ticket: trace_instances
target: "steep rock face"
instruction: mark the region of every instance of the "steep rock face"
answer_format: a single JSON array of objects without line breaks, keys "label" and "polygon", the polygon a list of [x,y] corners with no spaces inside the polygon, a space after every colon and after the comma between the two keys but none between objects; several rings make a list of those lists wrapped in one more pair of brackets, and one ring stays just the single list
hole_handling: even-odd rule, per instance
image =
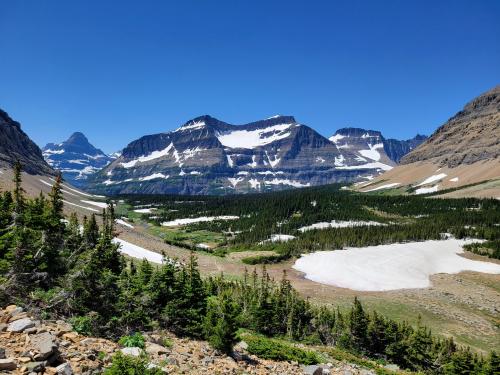
[{"label": "steep rock face", "polygon": [[20,124],[16,121],[12,120],[7,113],[0,109],[0,166],[10,168],[17,160],[21,162],[24,171],[30,174],[51,175],[55,174],[54,170],[45,162],[40,149],[22,130]]},{"label": "steep rock face", "polygon": [[415,137],[407,140],[388,139],[384,139],[383,143],[384,145],[384,149],[388,157],[395,162],[398,163],[400,162],[401,158],[413,150],[426,140],[428,136],[417,134]]},{"label": "steep rock face", "polygon": [[364,159],[367,161],[378,162],[380,161],[391,166],[398,162],[403,156],[415,148],[428,137],[419,135],[409,140],[385,139],[380,131],[369,130],[358,128],[353,128],[349,127],[340,129],[329,139],[341,149],[348,149],[357,154],[360,160]]},{"label": "steep rock face", "polygon": [[145,136],[130,143],[123,151],[120,157],[89,180],[88,190],[107,194],[142,193],[219,194],[241,192],[254,192],[349,181],[378,174],[385,168],[390,169],[390,165],[371,162],[367,159],[362,159],[348,149],[341,149],[309,127],[298,123],[292,116],[275,116],[267,119],[238,126],[229,124],[206,115],[191,120],[172,132]]},{"label": "steep rock face", "polygon": [[463,110],[459,112],[440,127],[436,131],[429,139],[409,154],[402,158],[401,163],[406,164],[422,161],[431,162],[440,166],[446,166],[450,168],[458,167],[463,164],[469,165],[477,162],[498,159],[500,155],[500,86],[498,86],[474,99],[465,106]]},{"label": "steep rock face", "polygon": [[94,147],[83,134],[79,132],[75,132],[65,141],[59,144],[49,143],[43,149],[43,155],[45,159],[53,168],[61,171],[65,180],[78,187],[83,187],[88,176],[98,171],[110,163],[113,159],[100,150]]}]

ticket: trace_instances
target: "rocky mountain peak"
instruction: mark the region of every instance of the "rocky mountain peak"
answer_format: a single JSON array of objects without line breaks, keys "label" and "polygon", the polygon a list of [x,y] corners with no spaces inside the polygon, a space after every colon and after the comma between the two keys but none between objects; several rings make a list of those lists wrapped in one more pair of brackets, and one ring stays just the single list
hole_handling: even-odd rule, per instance
[{"label": "rocky mountain peak", "polygon": [[78,187],[82,186],[89,175],[96,172],[108,164],[113,158],[107,155],[101,150],[93,146],[82,132],[75,132],[65,141],[61,143],[50,143],[45,146],[43,150],[43,155],[46,160],[52,167],[61,171],[65,180]]},{"label": "rocky mountain peak", "polygon": [[430,138],[416,149],[401,160],[401,164],[408,164],[420,161],[429,161],[435,164],[452,168],[462,165],[472,164],[479,161],[493,160],[500,157],[500,85],[499,85],[477,97],[465,105],[463,109],[438,128]]}]

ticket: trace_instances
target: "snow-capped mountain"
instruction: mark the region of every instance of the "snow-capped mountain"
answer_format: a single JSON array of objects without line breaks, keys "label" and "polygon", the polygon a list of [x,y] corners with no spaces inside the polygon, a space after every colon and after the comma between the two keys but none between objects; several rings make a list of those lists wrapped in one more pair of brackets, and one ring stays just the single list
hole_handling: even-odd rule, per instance
[{"label": "snow-capped mountain", "polygon": [[75,132],[65,141],[59,144],[49,143],[43,149],[43,155],[45,159],[53,168],[62,172],[63,178],[74,186],[81,187],[85,185],[85,181],[88,176],[100,170],[115,159],[107,154],[91,145],[85,135],[79,132]]},{"label": "snow-capped mountain", "polygon": [[378,131],[350,127],[340,129],[332,136],[329,139],[336,144],[339,149],[343,150],[348,149],[357,154],[360,161],[382,163],[381,169],[388,170],[387,166],[394,166],[405,155],[426,140],[427,136],[418,135],[411,139],[407,140],[387,139]]},{"label": "snow-capped mountain", "polygon": [[130,143],[122,152],[121,156],[101,171],[89,179],[87,188],[92,191],[109,194],[144,193],[218,194],[240,192],[255,192],[350,181],[369,178],[391,168],[393,163],[385,156],[375,161],[379,143],[374,143],[372,152],[366,156],[327,139],[309,127],[299,123],[291,116],[277,116],[244,125],[232,125],[206,115],[191,120],[172,132],[145,136]]}]

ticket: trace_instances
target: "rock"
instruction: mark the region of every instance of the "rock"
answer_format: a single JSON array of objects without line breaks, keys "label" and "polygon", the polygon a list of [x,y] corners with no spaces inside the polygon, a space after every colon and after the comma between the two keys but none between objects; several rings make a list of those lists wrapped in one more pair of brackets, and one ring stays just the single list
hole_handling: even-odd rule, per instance
[{"label": "rock", "polygon": [[236,350],[237,349],[246,351],[248,349],[248,345],[245,341],[241,341],[239,342],[235,345]]},{"label": "rock", "polygon": [[43,361],[36,361],[34,362],[30,362],[26,364],[25,365],[27,369],[27,371],[32,372],[42,372],[45,368],[46,363]]},{"label": "rock", "polygon": [[305,375],[323,375],[323,368],[319,366],[315,365],[311,365],[307,366],[304,366],[303,369]]},{"label": "rock", "polygon": [[146,343],[146,349],[145,347],[146,353],[147,353],[151,355],[158,355],[165,354],[169,353],[169,350],[166,348],[160,345],[153,343],[150,342]]},{"label": "rock", "polygon": [[376,374],[373,370],[361,369],[359,373],[361,375],[376,375]]},{"label": "rock", "polygon": [[11,310],[13,311],[10,311],[10,315],[13,316],[14,316],[23,312],[24,311],[22,307],[17,307]]},{"label": "rock", "polygon": [[119,350],[124,354],[136,357],[139,357],[142,353],[142,349],[137,347],[126,347]]},{"label": "rock", "polygon": [[4,359],[6,358],[5,354],[5,350],[4,348],[0,348],[0,359]]},{"label": "rock", "polygon": [[0,323],[0,332],[4,332],[6,329],[7,331],[8,325],[4,323]]},{"label": "rock", "polygon": [[17,309],[17,305],[11,305],[7,306],[4,310],[5,312],[9,314],[16,309]]},{"label": "rock", "polygon": [[174,366],[178,366],[179,364],[178,360],[176,358],[172,357],[168,357],[168,363]]},{"label": "rock", "polygon": [[0,370],[7,371],[11,371],[16,369],[17,367],[16,363],[13,358],[9,358],[7,359],[0,359]]},{"label": "rock", "polygon": [[50,357],[55,351],[57,347],[54,341],[54,337],[48,331],[43,333],[37,334],[32,336],[30,345],[37,353],[34,357],[34,359],[39,361],[44,360]]},{"label": "rock", "polygon": [[73,373],[73,371],[70,363],[66,362],[56,367],[56,370],[57,374],[64,375],[72,375]]},{"label": "rock", "polygon": [[31,328],[35,326],[35,323],[29,318],[22,318],[24,319],[17,320],[13,322],[8,325],[7,330],[9,332],[22,332],[26,329]]}]

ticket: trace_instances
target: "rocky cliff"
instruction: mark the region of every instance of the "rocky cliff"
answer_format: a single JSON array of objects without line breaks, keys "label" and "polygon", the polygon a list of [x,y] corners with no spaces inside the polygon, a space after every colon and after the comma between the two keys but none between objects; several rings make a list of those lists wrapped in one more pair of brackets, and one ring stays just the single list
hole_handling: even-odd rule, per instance
[{"label": "rocky cliff", "polygon": [[17,160],[21,162],[24,171],[30,174],[51,175],[55,174],[54,170],[45,162],[40,149],[23,131],[20,124],[9,117],[7,113],[0,109],[0,166],[10,169]]}]

